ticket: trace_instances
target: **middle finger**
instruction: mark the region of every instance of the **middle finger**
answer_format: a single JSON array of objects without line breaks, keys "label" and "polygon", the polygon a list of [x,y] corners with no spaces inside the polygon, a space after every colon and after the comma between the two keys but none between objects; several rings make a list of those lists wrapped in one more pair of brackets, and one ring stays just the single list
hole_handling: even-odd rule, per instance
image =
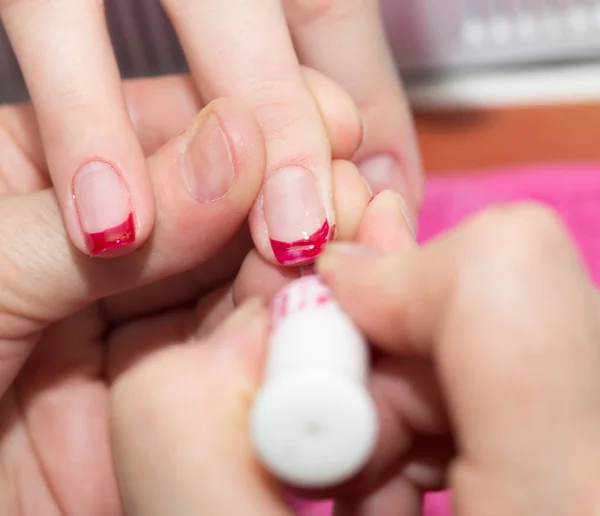
[{"label": "middle finger", "polygon": [[262,193],[251,218],[251,228],[257,248],[268,259],[288,266],[305,262],[317,256],[333,232],[335,221],[332,199],[331,174],[331,150],[319,112],[304,82],[288,29],[280,0],[205,0],[201,2],[190,0],[163,0],[180,38],[198,86],[205,101],[221,96],[234,96],[244,101],[252,108],[265,137],[267,152],[266,178]]}]

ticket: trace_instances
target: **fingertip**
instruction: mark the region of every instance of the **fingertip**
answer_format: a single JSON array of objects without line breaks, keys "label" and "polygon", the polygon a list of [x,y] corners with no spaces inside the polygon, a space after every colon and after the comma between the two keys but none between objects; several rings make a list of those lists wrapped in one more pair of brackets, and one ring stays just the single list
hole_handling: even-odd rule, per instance
[{"label": "fingertip", "polygon": [[356,237],[357,241],[365,245],[370,245],[387,252],[399,252],[416,247],[415,231],[407,204],[401,195],[391,190],[385,190],[373,196],[360,223]]},{"label": "fingertip", "polygon": [[249,297],[236,309],[227,317],[213,335],[212,340],[217,341],[225,336],[232,335],[238,335],[245,332],[250,328],[254,330],[258,329],[267,317],[267,312],[265,302],[259,297]]},{"label": "fingertip", "polygon": [[350,94],[331,79],[312,68],[302,67],[304,79],[318,106],[331,144],[332,158],[337,159],[350,159],[360,147],[364,139],[365,129],[364,121],[359,110]]},{"label": "fingertip", "polygon": [[255,248],[246,257],[234,282],[233,289],[233,296],[234,304],[239,305],[249,298],[258,296],[266,303],[270,303],[275,294],[285,285],[299,276],[299,271],[297,267],[287,267],[274,264],[265,259]]},{"label": "fingertip", "polygon": [[336,240],[353,240],[357,232],[371,196],[370,189],[358,171],[355,165],[349,161],[335,160],[332,164],[332,171],[334,202],[334,206],[336,214]]},{"label": "fingertip", "polygon": [[326,250],[316,261],[316,269],[318,274],[328,283],[337,283],[338,277],[341,270],[344,274],[349,269],[354,269],[357,262],[361,262],[365,260],[371,261],[377,255],[377,251],[373,248],[371,248],[351,242],[333,242],[328,246]]},{"label": "fingertip", "polygon": [[236,309],[232,313],[208,339],[208,344],[214,347],[214,351],[222,357],[228,357],[232,361],[226,360],[226,362],[236,364],[235,368],[238,372],[232,377],[231,374],[233,370],[229,367],[224,372],[224,376],[229,378],[228,384],[229,388],[240,391],[246,388],[253,390],[257,387],[261,375],[266,349],[267,336],[269,324],[269,315],[264,300],[259,297],[252,297],[247,299]]}]

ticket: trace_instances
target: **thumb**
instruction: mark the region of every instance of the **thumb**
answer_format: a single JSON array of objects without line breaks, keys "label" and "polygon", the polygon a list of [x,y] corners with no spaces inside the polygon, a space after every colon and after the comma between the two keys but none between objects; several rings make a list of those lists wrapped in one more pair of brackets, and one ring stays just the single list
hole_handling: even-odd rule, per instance
[{"label": "thumb", "polygon": [[117,469],[126,511],[130,516],[193,515],[200,514],[226,516],[291,516],[276,486],[266,475],[254,457],[248,436],[247,423],[250,402],[259,382],[268,325],[267,312],[259,301],[247,301],[208,338],[181,339],[180,325],[174,319],[185,315],[173,314],[133,324],[117,334],[110,344],[112,369],[115,377],[111,387],[111,431]]},{"label": "thumb", "polygon": [[[598,477],[600,410],[598,296],[591,284],[580,257],[564,227],[553,213],[542,207],[527,205],[492,209],[477,216],[423,248],[400,254],[384,254],[365,249],[331,247],[319,261],[319,270],[346,311],[364,331],[377,348],[398,359],[421,357],[432,361],[442,393],[443,410],[437,397],[419,396],[416,381],[406,388],[407,373],[398,374],[381,389],[395,422],[406,423],[408,411],[417,407],[433,421],[447,413],[458,451],[448,472],[457,515],[495,514],[564,516],[589,512],[588,507],[598,507],[598,497],[593,485]],[[393,399],[403,401],[392,406]]]},{"label": "thumb", "polygon": [[128,256],[107,260],[82,256],[70,244],[53,190],[49,189],[22,196],[0,199],[0,369],[0,394],[15,375],[41,330],[49,324],[73,313],[96,299],[158,280],[194,267],[214,256],[232,237],[245,220],[262,184],[264,165],[264,144],[260,130],[249,111],[231,100],[223,99],[214,102],[203,109],[188,130],[168,143],[147,160],[157,204],[157,217],[152,237],[142,248]]}]

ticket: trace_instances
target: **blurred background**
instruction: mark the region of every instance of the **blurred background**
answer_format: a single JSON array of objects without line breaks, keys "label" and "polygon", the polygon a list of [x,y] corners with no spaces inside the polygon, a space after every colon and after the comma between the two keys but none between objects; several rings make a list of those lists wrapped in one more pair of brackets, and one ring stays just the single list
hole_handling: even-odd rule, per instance
[{"label": "blurred background", "polygon": [[[382,0],[382,12],[395,58],[401,71],[415,115],[426,170],[430,174],[531,162],[600,160],[600,143],[596,134],[600,126],[600,0]],[[169,22],[157,0],[105,0],[108,25],[123,76],[134,77],[186,71],[185,60]],[[4,33],[0,29],[0,102],[21,101],[27,98],[26,90]]]}]

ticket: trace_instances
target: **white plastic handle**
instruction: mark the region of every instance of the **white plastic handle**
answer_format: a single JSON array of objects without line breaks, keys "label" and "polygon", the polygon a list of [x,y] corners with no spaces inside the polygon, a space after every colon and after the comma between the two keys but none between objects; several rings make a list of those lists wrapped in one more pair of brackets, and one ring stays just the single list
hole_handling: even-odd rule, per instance
[{"label": "white plastic handle", "polygon": [[273,326],[270,340],[264,384],[252,407],[250,426],[252,440],[258,457],[271,472],[287,483],[303,488],[321,488],[341,483],[356,474],[370,458],[378,435],[377,411],[364,383],[369,367],[369,350],[364,337],[335,301],[327,287],[315,276],[307,276],[289,284],[276,297],[273,303]]}]

